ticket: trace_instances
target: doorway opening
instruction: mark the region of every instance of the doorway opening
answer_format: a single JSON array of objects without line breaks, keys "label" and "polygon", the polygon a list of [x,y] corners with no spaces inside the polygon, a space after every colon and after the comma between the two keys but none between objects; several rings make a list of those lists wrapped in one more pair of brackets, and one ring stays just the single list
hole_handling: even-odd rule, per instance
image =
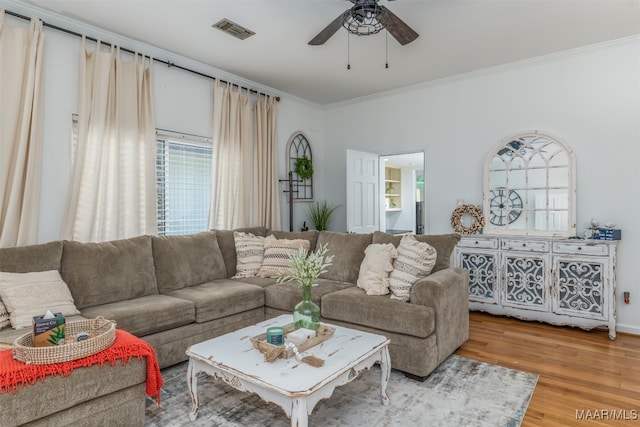
[{"label": "doorway opening", "polygon": [[380,230],[393,234],[407,233],[424,234],[425,230],[425,171],[424,152],[413,152],[415,153],[384,155],[380,157],[380,190],[381,195],[380,210]]}]

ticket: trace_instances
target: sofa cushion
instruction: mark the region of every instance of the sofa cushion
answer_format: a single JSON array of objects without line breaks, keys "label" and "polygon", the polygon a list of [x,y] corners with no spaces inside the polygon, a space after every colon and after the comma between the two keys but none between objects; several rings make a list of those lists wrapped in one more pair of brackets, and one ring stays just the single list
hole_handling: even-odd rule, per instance
[{"label": "sofa cushion", "polygon": [[263,264],[256,276],[261,277],[277,277],[282,274],[291,272],[291,256],[295,255],[302,249],[308,252],[310,245],[309,241],[304,239],[297,239],[293,240],[283,239],[278,239],[272,235],[265,237],[264,246],[264,253]]},{"label": "sofa cushion", "polygon": [[[0,425],[6,427],[12,426],[35,427],[52,427],[71,426],[75,427],[116,426],[144,426],[145,385],[146,375],[146,359],[133,357],[124,363],[118,361],[114,364],[107,363],[88,365],[70,370],[63,375],[42,375],[41,379],[29,385],[19,387],[17,392],[6,391],[0,395]],[[141,410],[133,411],[129,409],[131,405],[141,406]],[[41,373],[47,368],[40,366]]]},{"label": "sofa cushion", "polygon": [[277,283],[277,278],[264,278],[255,276],[257,277],[251,277],[236,279],[230,279],[241,283],[245,283],[259,286],[263,288]]},{"label": "sofa cushion", "polygon": [[244,312],[264,305],[264,292],[261,287],[249,284],[241,283],[233,280],[225,279],[213,281],[198,285],[176,290],[167,295],[191,301],[195,304],[195,316],[196,322],[201,323],[222,318],[238,313]]},{"label": "sofa cushion", "polygon": [[358,278],[360,266],[364,258],[367,246],[372,243],[372,234],[336,233],[338,232],[321,231],[319,235],[316,247],[328,245],[328,251],[327,255],[333,255],[334,257],[332,265],[328,267],[326,272],[322,273],[320,277],[325,279],[350,283],[355,284]]},{"label": "sofa cushion", "polygon": [[367,296],[364,290],[357,287],[352,287],[328,294],[322,297],[321,311],[322,317],[329,321],[333,319],[386,331],[423,338],[427,337],[435,331],[435,316],[433,308],[391,299],[389,296]]},{"label": "sofa cushion", "polygon": [[190,235],[152,236],[153,256],[158,287],[159,292],[166,294],[174,290],[207,282],[212,280],[226,278],[227,274],[223,256],[219,247],[215,231],[208,231]]},{"label": "sofa cushion", "polygon": [[390,275],[390,288],[392,293],[391,298],[409,302],[411,294],[411,289],[414,283],[430,274],[435,264],[437,255],[436,251],[432,246],[425,242],[420,242],[412,235],[404,235],[397,249],[398,256],[393,262],[393,269]]},{"label": "sofa cushion", "polygon": [[151,236],[139,236],[134,238],[95,243],[84,243],[73,241],[64,241],[61,271],[62,278],[68,285],[77,307],[81,310],[88,307],[141,297],[158,293],[152,251]]},{"label": "sofa cushion", "polygon": [[52,270],[41,272],[17,273],[0,272],[0,296],[10,315],[11,324],[14,329],[31,328],[33,317],[43,315],[49,310],[53,313],[61,313],[66,317],[81,314],[74,304],[73,298],[67,286],[63,281],[58,270]]},{"label": "sofa cushion", "polygon": [[82,315],[87,318],[94,318],[100,316],[117,322],[117,327],[139,337],[189,324],[195,322],[195,306],[193,302],[165,295],[151,295],[87,308],[81,310]]},{"label": "sofa cushion", "polygon": [[[432,272],[435,272],[450,267],[450,259],[453,251],[461,237],[459,234],[451,233],[452,234],[432,235],[415,235],[416,239],[421,242],[426,242],[437,250],[437,260]],[[402,235],[394,235],[378,231],[373,232],[373,243],[392,243],[397,247],[400,243]]]},{"label": "sofa cushion", "polygon": [[[291,312],[298,303],[302,301],[303,293],[301,286],[294,282],[285,282],[272,285],[264,288],[265,296],[265,306],[268,307]],[[326,294],[354,286],[352,283],[334,281],[323,279],[316,279],[316,286],[312,286],[311,291],[312,300],[317,304],[320,305],[322,297]]]},{"label": "sofa cushion", "polygon": [[385,295],[389,293],[389,280],[390,274],[393,270],[393,260],[398,257],[398,252],[392,244],[371,244],[365,250],[365,256],[360,268],[359,274],[356,285],[364,290],[367,295]]},{"label": "sofa cushion", "polygon": [[236,273],[236,265],[237,263],[235,245],[233,233],[236,231],[254,234],[256,236],[266,236],[266,227],[249,227],[247,228],[240,228],[233,230],[215,230],[217,237],[219,247],[223,255],[227,277],[233,277]]},{"label": "sofa cushion", "polygon": [[250,233],[234,231],[234,237],[237,261],[236,266],[236,273],[232,278],[243,278],[256,276],[263,264],[264,252],[264,243],[265,237],[261,236],[256,236]]},{"label": "sofa cushion", "polygon": [[63,252],[63,241],[56,241],[49,243],[19,247],[3,248],[0,249],[0,271],[19,273],[38,271],[60,270],[60,266]]},{"label": "sofa cushion", "polygon": [[268,233],[272,235],[278,239],[286,239],[290,240],[301,239],[308,240],[310,244],[309,251],[311,252],[315,250],[319,234],[318,230],[309,230],[300,232],[282,231],[275,231],[275,230]]}]

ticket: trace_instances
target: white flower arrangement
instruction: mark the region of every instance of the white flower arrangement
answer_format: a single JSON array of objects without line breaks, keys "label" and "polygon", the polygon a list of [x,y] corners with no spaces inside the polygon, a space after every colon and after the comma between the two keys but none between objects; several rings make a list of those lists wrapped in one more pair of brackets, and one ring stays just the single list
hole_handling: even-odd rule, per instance
[{"label": "white flower arrangement", "polygon": [[297,254],[288,256],[291,261],[290,271],[281,274],[278,278],[277,283],[288,282],[288,281],[297,280],[300,286],[310,288],[319,275],[327,271],[326,268],[333,264],[334,255],[327,255],[328,249],[326,244],[322,245],[309,255],[307,250],[300,248]]}]

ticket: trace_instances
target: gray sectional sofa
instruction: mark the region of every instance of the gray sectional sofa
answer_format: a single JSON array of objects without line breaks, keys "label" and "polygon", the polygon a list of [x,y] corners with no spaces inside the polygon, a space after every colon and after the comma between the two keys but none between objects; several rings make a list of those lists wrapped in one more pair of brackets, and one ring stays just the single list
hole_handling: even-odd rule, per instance
[{"label": "gray sectional sofa", "polygon": [[[294,283],[277,284],[276,279],[255,277],[232,279],[236,272],[236,253],[232,230],[217,230],[186,236],[141,236],[128,239],[98,243],[60,241],[25,247],[0,249],[0,271],[11,272],[43,271],[57,269],[66,282],[83,319],[100,316],[117,321],[118,327],[146,340],[155,348],[161,368],[186,360],[185,350],[191,345],[284,313],[289,313],[302,297],[301,289]],[[468,271],[449,267],[449,257],[459,239],[459,235],[416,236],[436,248],[438,256],[433,272],[412,287],[410,304],[384,296],[367,296],[363,290],[355,286],[365,249],[370,243],[399,243],[400,237],[380,232],[361,234],[310,231],[297,233],[273,231],[275,238],[301,238],[309,240],[311,249],[326,243],[335,256],[333,264],[312,289],[312,297],[321,307],[323,321],[386,335],[391,339],[390,352],[392,367],[416,378],[424,378],[468,338]],[[94,425],[102,420],[117,424],[117,418],[129,425],[142,425],[144,421],[144,360],[122,366],[79,368],[68,377],[49,379],[13,393],[0,394],[0,425],[16,425],[31,422],[35,425],[69,424]],[[57,399],[55,404],[45,407],[34,403],[42,394],[51,393],[54,387],[68,394],[68,399]],[[26,330],[0,329],[0,341],[12,341]],[[257,235],[267,235],[265,228],[241,229]],[[91,377],[95,387],[78,387]],[[101,376],[109,383],[109,387],[100,387]]]}]

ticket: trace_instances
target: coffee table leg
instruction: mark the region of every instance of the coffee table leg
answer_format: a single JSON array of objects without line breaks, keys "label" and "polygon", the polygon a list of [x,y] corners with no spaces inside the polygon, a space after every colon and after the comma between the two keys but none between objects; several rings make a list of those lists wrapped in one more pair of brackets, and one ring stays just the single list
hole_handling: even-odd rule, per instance
[{"label": "coffee table leg", "polygon": [[389,380],[391,371],[390,358],[387,345],[381,351],[381,399],[383,405],[390,405],[390,400],[386,392],[387,385]]},{"label": "coffee table leg", "polygon": [[189,391],[192,399],[192,412],[189,414],[189,418],[192,422],[196,420],[198,411],[199,403],[197,393],[197,373],[195,370],[193,359],[189,359],[187,374],[187,379],[189,387]]},{"label": "coffee table leg", "polygon": [[299,398],[294,400],[291,415],[291,427],[308,427],[308,420],[307,403],[306,399],[301,399]]}]

